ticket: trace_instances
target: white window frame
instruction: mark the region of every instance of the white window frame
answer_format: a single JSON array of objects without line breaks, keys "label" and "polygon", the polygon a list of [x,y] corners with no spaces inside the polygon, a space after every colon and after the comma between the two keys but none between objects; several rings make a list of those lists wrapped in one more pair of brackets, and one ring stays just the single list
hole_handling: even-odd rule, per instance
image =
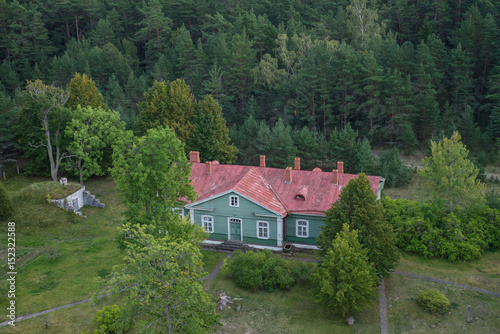
[{"label": "white window frame", "polygon": [[[269,239],[270,230],[269,227],[269,222],[267,221],[257,221],[256,223],[257,233],[257,237],[260,239]],[[259,234],[261,228],[266,230],[266,236],[260,236],[260,232]],[[260,226],[260,224],[264,224],[267,226]]]},{"label": "white window frame", "polygon": [[[214,231],[214,220],[213,216],[205,215],[203,215],[201,216],[202,220],[202,226],[205,231],[209,233],[213,233]],[[211,220],[210,222],[206,222],[205,219],[206,218],[210,218]],[[208,225],[209,223],[211,226],[211,227]]]},{"label": "white window frame", "polygon": [[[309,236],[309,221],[307,220],[301,219],[297,219],[296,222],[296,236],[299,237],[304,238],[308,238]],[[301,229],[301,234],[299,234],[299,222],[305,222],[305,225],[300,225]],[[305,236],[304,233],[304,228],[305,230]]]},{"label": "white window frame", "polygon": [[[229,206],[232,207],[239,207],[239,197],[235,195],[230,195],[229,198]],[[234,202],[233,200],[234,198]],[[234,203],[236,204],[233,204]]]}]

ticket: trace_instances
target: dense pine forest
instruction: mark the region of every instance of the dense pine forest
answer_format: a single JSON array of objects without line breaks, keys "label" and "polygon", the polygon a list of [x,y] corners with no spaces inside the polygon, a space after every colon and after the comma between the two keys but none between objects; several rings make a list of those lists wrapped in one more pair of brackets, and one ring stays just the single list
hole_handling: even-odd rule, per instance
[{"label": "dense pine forest", "polygon": [[[0,153],[5,163],[27,145],[20,139],[28,129],[18,124],[25,103],[22,97],[27,81],[42,80],[45,84],[66,89],[76,73],[85,74],[94,81],[107,108],[118,111],[127,128],[140,132],[140,105],[155,82],[172,82],[179,78],[187,84],[194,99],[201,101],[209,94],[221,107],[233,142],[239,150],[237,162],[257,164],[259,154],[270,154],[270,164],[280,166],[297,155],[305,158],[304,168],[315,168],[313,161],[345,160],[347,171],[377,172],[377,167],[371,156],[355,152],[369,152],[372,147],[395,148],[410,153],[417,148],[427,149],[430,140],[449,136],[457,130],[477,161],[483,164],[500,160],[500,2],[487,0],[336,0],[273,0],[236,1],[194,0],[72,0],[20,1],[0,0]],[[386,159],[392,160],[389,150]]]}]

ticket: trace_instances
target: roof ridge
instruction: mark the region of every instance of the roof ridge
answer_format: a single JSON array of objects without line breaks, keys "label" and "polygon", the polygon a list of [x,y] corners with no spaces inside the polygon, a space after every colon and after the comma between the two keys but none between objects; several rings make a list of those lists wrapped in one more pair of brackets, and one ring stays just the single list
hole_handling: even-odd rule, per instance
[{"label": "roof ridge", "polygon": [[285,203],[274,189],[270,183],[267,179],[257,167],[257,171],[266,182],[266,186],[268,187],[284,208],[287,214],[287,216],[290,211]]}]

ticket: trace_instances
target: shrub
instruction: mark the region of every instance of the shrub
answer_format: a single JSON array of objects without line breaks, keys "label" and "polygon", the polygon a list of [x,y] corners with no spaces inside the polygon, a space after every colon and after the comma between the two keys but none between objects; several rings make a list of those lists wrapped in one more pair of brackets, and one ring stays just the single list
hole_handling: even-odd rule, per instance
[{"label": "shrub", "polygon": [[295,261],[288,261],[282,258],[278,255],[274,255],[268,250],[263,251],[242,253],[242,251],[235,251],[233,259],[226,259],[224,264],[223,271],[227,276],[232,277],[237,285],[244,288],[253,289],[264,289],[269,291],[273,291],[290,288],[296,284],[298,278],[304,277],[309,273],[309,269],[306,264]]},{"label": "shrub", "polygon": [[12,215],[13,207],[12,200],[1,182],[0,183],[0,220],[4,220],[10,217],[11,213]]},{"label": "shrub", "polygon": [[418,292],[418,298],[417,300],[420,306],[424,308],[427,312],[434,313],[444,314],[448,311],[450,307],[450,303],[447,297],[436,289],[430,289],[426,290],[422,290]]},{"label": "shrub", "polygon": [[131,325],[131,321],[126,319],[123,314],[122,309],[118,305],[105,306],[102,310],[98,311],[94,320],[94,324],[98,327],[94,332],[94,334],[108,334],[121,333],[125,332],[129,329]]},{"label": "shrub", "polygon": [[435,201],[426,203],[422,203],[406,200],[392,200],[385,196],[382,201],[385,209],[387,220],[392,224],[397,236],[397,245],[400,249],[421,254],[427,257],[438,256],[452,261],[457,260],[472,260],[480,258],[488,247],[498,248],[500,244],[500,211],[484,206],[475,208],[467,212],[451,213],[447,211],[444,204]]}]

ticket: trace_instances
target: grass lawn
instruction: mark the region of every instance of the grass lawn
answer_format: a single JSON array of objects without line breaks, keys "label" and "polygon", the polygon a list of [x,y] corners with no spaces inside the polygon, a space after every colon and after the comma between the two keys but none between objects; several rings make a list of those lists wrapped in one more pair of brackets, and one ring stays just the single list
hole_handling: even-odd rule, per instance
[{"label": "grass lawn", "polygon": [[[388,312],[388,325],[389,333],[449,333],[500,333],[500,298],[440,283],[398,275],[393,275],[385,281]],[[451,303],[450,313],[443,315],[436,315],[427,313],[417,305],[416,298],[419,290],[429,289],[434,288],[445,294]],[[471,306],[471,315],[473,320],[470,324],[466,322],[468,304]]]},{"label": "grass lawn", "polygon": [[[16,213],[9,220],[16,223],[16,246],[18,251],[16,285],[16,303],[18,316],[28,314],[91,297],[97,289],[94,278],[98,276],[104,277],[110,273],[113,266],[121,262],[123,256],[118,249],[114,240],[116,228],[122,220],[120,213],[123,209],[114,182],[106,178],[90,179],[86,184],[88,190],[107,205],[104,209],[85,207],[82,211],[88,218],[84,219],[48,203],[45,199],[45,187],[32,187],[33,180],[21,175],[6,181],[5,184],[14,197],[21,198],[16,203]],[[0,256],[4,265],[6,256],[5,245],[7,241],[6,224],[2,224],[0,235],[0,243],[4,246]],[[8,302],[6,294],[1,294],[0,299],[0,307],[5,307]],[[47,257],[52,253],[52,261]],[[2,283],[4,288],[6,282],[2,279]],[[25,192],[30,189],[30,193]]]},{"label": "grass lawn", "polygon": [[[204,282],[204,286],[216,297],[223,292],[233,298],[238,297],[244,299],[235,303],[234,307],[222,311],[222,322],[224,326],[218,329],[217,333],[306,333],[310,334],[337,333],[380,333],[380,322],[377,299],[362,312],[354,316],[355,324],[350,328],[343,317],[331,314],[326,308],[314,302],[314,297],[311,292],[312,283],[308,281],[301,281],[294,287],[287,291],[279,292],[251,291],[237,287],[232,280],[219,273],[216,279]],[[238,305],[242,306],[239,312],[234,308]]]},{"label": "grass lawn", "polygon": [[201,253],[203,257],[204,269],[208,274],[212,273],[220,262],[225,258],[227,254],[219,252],[206,250],[201,250]]},{"label": "grass lawn", "polygon": [[104,306],[116,304],[123,307],[122,296],[113,296],[111,297],[105,297],[94,302],[93,301],[74,306],[17,323],[15,327],[7,326],[0,328],[0,333],[28,333],[32,334],[55,333],[73,333],[78,334],[84,331],[94,330],[95,328],[93,321],[97,312],[101,310]]},{"label": "grass lawn", "polygon": [[500,250],[496,251],[487,251],[480,260],[472,261],[459,261],[451,262],[440,258],[427,259],[419,255],[405,252],[402,252],[398,267],[394,270],[405,272],[436,278],[492,291],[500,292]]}]

